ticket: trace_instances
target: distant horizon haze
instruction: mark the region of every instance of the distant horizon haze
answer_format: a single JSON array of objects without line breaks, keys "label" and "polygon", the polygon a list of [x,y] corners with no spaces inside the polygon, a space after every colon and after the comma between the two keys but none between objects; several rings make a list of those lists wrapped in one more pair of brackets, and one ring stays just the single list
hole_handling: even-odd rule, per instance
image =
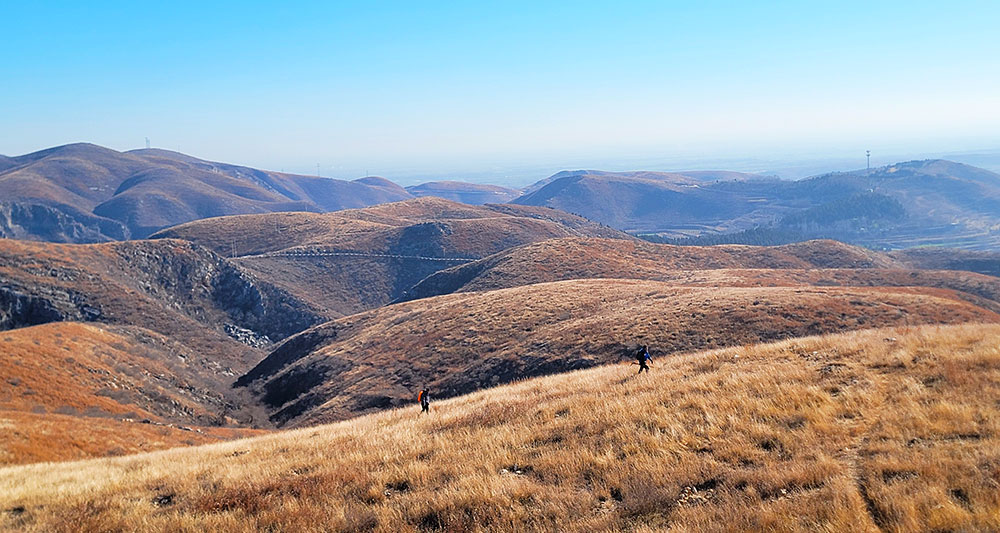
[{"label": "distant horizon haze", "polygon": [[825,164],[863,169],[865,149],[873,150],[872,165],[900,159],[1000,152],[1000,38],[1000,6],[991,2],[843,2],[833,5],[776,2],[765,6],[735,2],[633,2],[612,6],[595,3],[522,2],[419,5],[405,2],[268,4],[256,2],[203,4],[183,1],[167,5],[114,2],[95,5],[48,2],[6,6],[7,29],[0,50],[6,77],[0,88],[0,154],[15,155],[82,140],[124,151],[151,145],[223,162],[304,174],[343,178],[384,175],[404,185],[439,178],[523,186],[556,170],[577,168],[673,170],[714,167],[798,177]]},{"label": "distant horizon haze", "polygon": [[[461,181],[518,188],[526,187],[561,171],[596,170],[611,172],[646,171],[675,172],[706,170],[721,170],[750,173],[794,180],[832,172],[846,172],[865,168],[865,149],[832,149],[828,152],[817,150],[754,156],[750,154],[720,154],[714,157],[693,152],[680,154],[624,151],[602,155],[589,155],[581,153],[546,154],[533,153],[505,163],[501,153],[483,161],[461,158],[435,160],[426,158],[371,165],[346,162],[335,164],[320,164],[319,170],[322,177],[346,180],[353,180],[371,176],[379,176],[406,187],[434,181]],[[872,168],[913,160],[944,159],[1000,172],[1000,147],[966,151],[944,151],[936,150],[883,152],[872,149],[871,160]],[[150,144],[151,148],[173,151],[205,160],[312,177],[318,173],[316,163],[301,162],[289,164],[266,165],[254,161],[230,160],[204,153]],[[4,156],[19,156],[64,145],[60,144],[42,147],[22,153],[0,153]],[[122,152],[145,148],[104,146]],[[101,145],[84,139],[80,142]]]}]

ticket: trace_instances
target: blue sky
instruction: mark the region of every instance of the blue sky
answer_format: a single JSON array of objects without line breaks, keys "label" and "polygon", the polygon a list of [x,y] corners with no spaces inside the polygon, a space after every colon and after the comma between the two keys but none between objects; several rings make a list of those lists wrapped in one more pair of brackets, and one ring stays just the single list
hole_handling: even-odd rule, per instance
[{"label": "blue sky", "polygon": [[0,42],[0,153],[14,155],[68,142],[87,141],[122,150],[141,147],[147,135],[155,145],[211,159],[289,171],[313,172],[319,162],[325,175],[349,178],[361,173],[455,175],[486,168],[501,172],[529,165],[569,166],[666,158],[711,159],[837,156],[865,149],[911,153],[1000,148],[1000,6],[995,2],[557,2],[431,2],[203,3],[133,2],[25,2],[4,6],[5,29]]}]

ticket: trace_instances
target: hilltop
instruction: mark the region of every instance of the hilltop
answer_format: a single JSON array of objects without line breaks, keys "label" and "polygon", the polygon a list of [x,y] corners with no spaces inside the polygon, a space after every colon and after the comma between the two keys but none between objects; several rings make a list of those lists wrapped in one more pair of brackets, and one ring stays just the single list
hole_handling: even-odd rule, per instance
[{"label": "hilltop", "polygon": [[547,208],[501,205],[474,206],[431,197],[427,197],[358,209],[319,214],[307,213],[284,213],[214,218],[184,224],[158,232],[152,237],[185,239],[234,258],[235,262],[330,314],[348,315],[389,303],[425,277],[441,269],[489,255],[513,246],[567,236],[588,236],[634,240],[631,236],[574,215]]},{"label": "hilltop", "polygon": [[57,147],[7,159],[0,170],[0,236],[61,242],[91,242],[143,238],[161,228],[200,218],[234,214],[285,211],[325,211],[376,204],[411,197],[401,188],[367,183],[288,174],[202,160],[176,152],[154,149],[121,152],[85,143]]},{"label": "hilltop", "polygon": [[599,180],[615,181],[620,180],[626,181],[631,180],[645,181],[654,186],[658,182],[663,185],[674,183],[681,183],[689,185],[701,182],[709,182],[721,180],[739,180],[743,181],[769,178],[761,175],[729,171],[713,171],[709,170],[697,171],[664,172],[650,171],[613,172],[597,170],[564,170],[544,179],[538,181],[524,189],[524,195],[529,195],[539,190],[552,182],[566,178],[595,178]]},{"label": "hilltop", "polygon": [[0,468],[0,528],[27,531],[127,530],[307,531],[319,524],[331,531],[656,531],[833,531],[998,530],[996,491],[1000,378],[1000,326],[967,325],[876,330],[703,352],[659,359],[652,374],[634,377],[634,367],[613,365],[528,381],[433,403],[431,416],[418,417],[415,406],[335,424],[227,443],[105,460]]},{"label": "hilltop", "polygon": [[482,292],[452,294],[396,304],[322,324],[288,339],[236,383],[248,387],[271,412],[271,420],[280,425],[304,425],[342,419],[412,401],[412,392],[427,384],[440,396],[453,396],[513,380],[621,361],[640,343],[648,344],[660,355],[697,349],[738,345],[798,336],[891,325],[1000,321],[1000,315],[970,303],[954,291],[933,288],[741,287],[680,287],[656,281],[595,279],[547,283]]},{"label": "hilltop", "polygon": [[432,196],[454,201],[475,205],[505,203],[521,196],[521,191],[514,189],[494,185],[469,183],[454,181],[432,181],[413,186],[406,187],[406,191],[416,197]]},{"label": "hilltop", "polygon": [[581,172],[560,173],[535,185],[513,203],[549,206],[573,212],[619,229],[652,235],[670,242],[689,244],[773,244],[817,238],[829,238],[881,248],[903,248],[926,245],[989,249],[1000,242],[997,232],[1000,227],[1000,175],[971,166],[942,160],[924,160],[899,163],[866,171],[830,173],[796,181],[707,174],[700,179],[689,174]]}]

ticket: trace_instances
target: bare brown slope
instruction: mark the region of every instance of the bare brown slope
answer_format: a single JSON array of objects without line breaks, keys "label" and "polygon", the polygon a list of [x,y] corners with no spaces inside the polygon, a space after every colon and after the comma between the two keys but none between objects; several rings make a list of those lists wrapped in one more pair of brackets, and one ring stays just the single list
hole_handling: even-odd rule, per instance
[{"label": "bare brown slope", "polygon": [[4,420],[0,438],[0,464],[72,459],[152,450],[173,446],[212,442],[223,436],[245,435],[253,432],[220,429],[235,422],[228,414],[247,414],[245,400],[207,376],[197,362],[199,357],[181,343],[142,328],[60,322],[0,332],[0,347],[5,355],[0,360],[0,419]]},{"label": "bare brown slope", "polygon": [[290,338],[237,383],[250,386],[271,409],[276,423],[301,425],[339,419],[412,401],[413,391],[426,384],[438,395],[451,396],[516,379],[615,362],[637,343],[648,343],[658,354],[884,325],[1000,321],[1000,315],[960,300],[953,292],[938,289],[826,288],[679,288],[660,282],[625,280],[576,280],[478,293],[448,295],[395,305],[333,321]]},{"label": "bare brown slope", "polygon": [[526,243],[568,236],[596,236],[634,240],[629,236],[572,215],[546,208],[492,205],[474,206],[429,197],[365,208],[324,214],[288,213],[216,218],[189,223],[159,232],[153,236],[187,239],[227,255],[237,255],[239,263],[300,298],[332,314],[341,315],[352,314],[388,303],[425,277],[441,269]]},{"label": "bare brown slope", "polygon": [[998,490],[1000,437],[1000,325],[965,325],[863,331],[691,354],[660,360],[649,376],[633,377],[634,367],[615,365],[521,382],[431,404],[431,416],[417,416],[416,406],[327,426],[280,433],[244,441],[98,461],[0,468],[0,529],[22,531],[310,531],[320,526],[329,531],[413,532],[431,530],[504,533],[625,531],[812,532],[1000,531]]}]

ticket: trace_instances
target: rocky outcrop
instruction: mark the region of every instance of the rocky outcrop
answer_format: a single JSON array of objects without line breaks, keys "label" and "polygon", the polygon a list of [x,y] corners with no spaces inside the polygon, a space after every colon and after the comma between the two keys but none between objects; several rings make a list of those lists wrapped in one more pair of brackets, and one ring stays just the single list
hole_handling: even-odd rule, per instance
[{"label": "rocky outcrop", "polygon": [[0,330],[60,321],[91,321],[140,326],[171,335],[178,315],[255,348],[265,347],[328,319],[285,291],[261,280],[227,260],[204,248],[185,241],[159,240],[87,245],[32,244],[12,242],[0,251]]},{"label": "rocky outcrop", "polygon": [[23,238],[53,242],[66,242],[89,243],[129,239],[129,231],[121,222],[85,214],[75,213],[73,209],[64,207],[55,207],[38,203],[26,202],[0,202],[0,238]]}]

